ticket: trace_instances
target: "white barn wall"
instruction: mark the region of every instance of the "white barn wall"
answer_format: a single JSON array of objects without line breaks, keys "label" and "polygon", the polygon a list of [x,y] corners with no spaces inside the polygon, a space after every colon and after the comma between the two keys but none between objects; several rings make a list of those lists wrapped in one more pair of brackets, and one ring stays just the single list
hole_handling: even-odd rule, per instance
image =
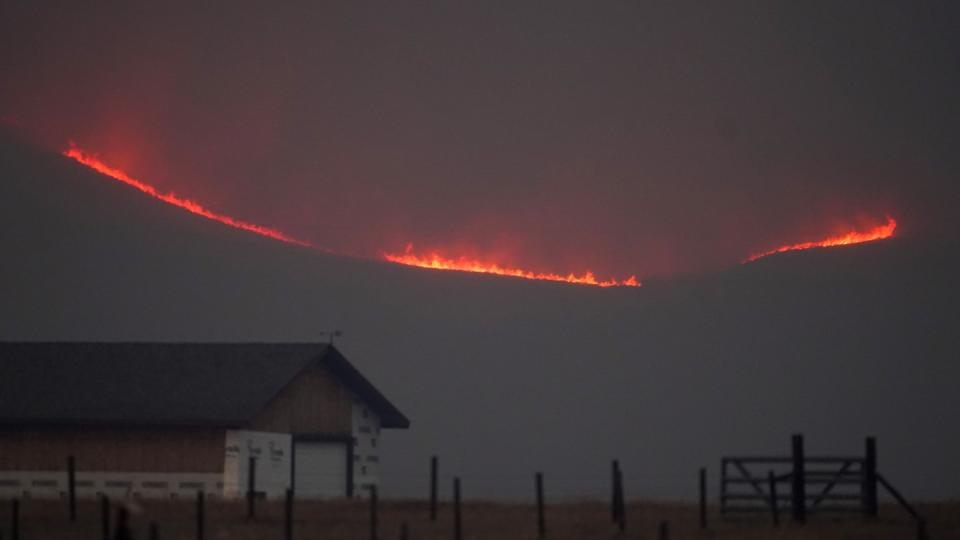
[{"label": "white barn wall", "polygon": [[358,398],[354,398],[352,412],[352,432],[355,442],[353,458],[354,480],[354,495],[359,496],[367,496],[369,486],[380,486],[380,418],[368,405]]},{"label": "white barn wall", "polygon": [[[216,473],[165,473],[98,471],[77,471],[76,476],[76,495],[81,498],[94,498],[104,494],[114,499],[135,499],[180,498],[195,497],[198,491],[203,491],[208,497],[220,497],[223,492],[223,475]],[[66,471],[0,471],[0,498],[47,499],[66,498],[68,491],[68,481]]]},{"label": "white barn wall", "polygon": [[241,497],[246,495],[248,483],[249,458],[254,457],[256,461],[255,482],[255,491],[264,493],[267,498],[279,498],[284,496],[291,483],[291,456],[292,438],[290,434],[237,430],[226,431],[223,484],[223,496],[228,497]]}]

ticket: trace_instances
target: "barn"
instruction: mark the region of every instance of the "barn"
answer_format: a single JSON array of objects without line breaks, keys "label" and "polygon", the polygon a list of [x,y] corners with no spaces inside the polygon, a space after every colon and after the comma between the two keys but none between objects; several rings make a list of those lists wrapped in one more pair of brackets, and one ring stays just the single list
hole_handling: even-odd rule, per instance
[{"label": "barn", "polygon": [[289,487],[300,497],[349,497],[379,483],[382,429],[408,429],[410,421],[331,344],[281,343],[20,343],[0,342],[0,497],[63,497],[67,491],[67,456],[74,458],[77,496],[188,497],[201,490],[210,496],[237,497],[246,492],[251,471],[258,495],[280,497]]}]

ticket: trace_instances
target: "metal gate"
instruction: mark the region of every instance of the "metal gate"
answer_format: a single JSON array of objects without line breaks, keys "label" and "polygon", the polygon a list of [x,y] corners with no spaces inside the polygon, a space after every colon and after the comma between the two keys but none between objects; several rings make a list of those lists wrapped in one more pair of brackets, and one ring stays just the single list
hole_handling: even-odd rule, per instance
[{"label": "metal gate", "polygon": [[789,510],[794,519],[802,521],[808,512],[857,513],[874,517],[877,512],[877,493],[876,450],[874,438],[867,438],[864,456],[805,456],[802,436],[794,435],[791,456],[747,456],[725,457],[721,460],[720,507],[722,515],[777,512]]}]

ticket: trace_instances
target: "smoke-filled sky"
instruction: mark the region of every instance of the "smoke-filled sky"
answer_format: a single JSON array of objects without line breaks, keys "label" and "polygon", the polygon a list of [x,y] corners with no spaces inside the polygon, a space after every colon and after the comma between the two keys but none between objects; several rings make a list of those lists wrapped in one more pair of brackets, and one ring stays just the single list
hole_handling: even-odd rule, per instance
[{"label": "smoke-filled sky", "polygon": [[0,8],[0,116],[54,149],[73,141],[141,179],[245,220],[260,223],[346,254],[369,257],[413,247],[549,271],[648,276],[722,268],[777,245],[815,239],[896,216],[899,234],[941,236],[957,227],[949,212],[957,198],[955,141],[960,140],[960,47],[958,7],[950,2],[695,3],[659,2],[334,2],[232,3],[217,6],[51,2],[4,2]]}]

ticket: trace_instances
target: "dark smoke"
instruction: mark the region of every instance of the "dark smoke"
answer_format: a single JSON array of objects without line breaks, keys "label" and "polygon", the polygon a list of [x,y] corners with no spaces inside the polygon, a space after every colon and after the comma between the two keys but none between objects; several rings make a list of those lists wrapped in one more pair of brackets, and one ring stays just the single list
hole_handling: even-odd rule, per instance
[{"label": "dark smoke", "polygon": [[646,276],[727,267],[751,253],[784,243],[815,239],[891,212],[906,235],[939,236],[956,225],[950,217],[958,166],[952,144],[958,137],[956,5],[900,3],[718,5],[554,3],[546,6],[506,3],[397,5],[233,2],[228,8],[121,3],[79,7],[71,3],[6,2],[0,9],[0,115],[57,149],[72,139],[139,177],[253,222],[273,226],[340,252],[368,257],[414,245],[486,257],[536,270]]}]

